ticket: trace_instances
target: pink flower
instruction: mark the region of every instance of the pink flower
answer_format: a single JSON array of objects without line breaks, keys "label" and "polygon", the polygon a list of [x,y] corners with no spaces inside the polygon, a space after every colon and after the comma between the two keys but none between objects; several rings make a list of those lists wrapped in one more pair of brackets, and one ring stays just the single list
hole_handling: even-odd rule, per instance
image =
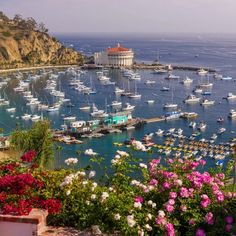
[{"label": "pink flower", "polygon": [[221,193],[220,193],[216,195],[216,198],[218,202],[223,202],[224,200],[224,195]]},{"label": "pink flower", "polygon": [[182,206],[181,204],[180,209],[182,212],[186,212],[187,210],[187,206],[183,205]]},{"label": "pink flower", "polygon": [[174,205],[175,204],[175,200],[171,199],[169,199],[168,202],[169,205]]},{"label": "pink flower", "polygon": [[196,236],[205,236],[206,235],[204,230],[202,229],[198,229],[196,232]]},{"label": "pink flower", "polygon": [[189,220],[189,225],[194,225],[195,223],[194,219],[193,218]]},{"label": "pink flower", "polygon": [[144,197],[138,196],[137,196],[134,201],[137,202],[142,203],[144,199],[142,198]]},{"label": "pink flower", "polygon": [[206,214],[205,219],[206,223],[210,225],[213,225],[214,223],[213,213],[211,212],[210,212]]},{"label": "pink flower", "polygon": [[169,164],[170,162],[170,164],[174,162],[172,158],[171,160],[169,157],[168,162]]},{"label": "pink flower", "polygon": [[171,192],[170,191],[169,196],[171,199],[175,199],[177,197],[177,193],[175,192]]},{"label": "pink flower", "polygon": [[232,229],[232,225],[231,224],[227,224],[225,227],[225,231],[228,232],[230,232]]},{"label": "pink flower", "polygon": [[201,160],[198,162],[202,165],[205,165],[206,163],[206,161],[205,160]]},{"label": "pink flower", "polygon": [[174,211],[174,209],[173,205],[168,204],[167,203],[165,207],[167,211],[168,213],[169,211],[169,213]]},{"label": "pink flower", "polygon": [[165,226],[166,232],[167,230],[167,235],[170,236],[175,236],[175,233],[173,224],[169,223],[168,222]]},{"label": "pink flower", "polygon": [[163,188],[168,189],[170,188],[170,184],[168,182],[164,182],[163,184]]},{"label": "pink flower", "polygon": [[155,179],[151,179],[153,180],[150,180],[149,185],[156,186],[158,183],[159,182]]},{"label": "pink flower", "polygon": [[188,198],[189,197],[189,193],[187,188],[183,187],[181,187],[180,192],[180,196],[184,198]]},{"label": "pink flower", "polygon": [[225,218],[225,222],[228,224],[232,224],[233,222],[233,217],[232,216],[228,216]]},{"label": "pink flower", "polygon": [[159,217],[159,215],[156,219],[156,224],[159,225],[165,225],[166,223],[167,222],[165,217]]}]

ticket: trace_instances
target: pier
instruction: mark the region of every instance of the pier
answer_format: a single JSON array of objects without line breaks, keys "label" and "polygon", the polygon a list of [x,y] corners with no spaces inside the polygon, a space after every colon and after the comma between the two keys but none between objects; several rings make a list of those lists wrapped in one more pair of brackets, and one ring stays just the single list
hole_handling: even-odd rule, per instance
[{"label": "pier", "polygon": [[146,124],[150,123],[154,123],[158,122],[165,121],[165,117],[161,116],[163,117],[157,117],[151,118],[143,119],[144,123],[148,123]]}]

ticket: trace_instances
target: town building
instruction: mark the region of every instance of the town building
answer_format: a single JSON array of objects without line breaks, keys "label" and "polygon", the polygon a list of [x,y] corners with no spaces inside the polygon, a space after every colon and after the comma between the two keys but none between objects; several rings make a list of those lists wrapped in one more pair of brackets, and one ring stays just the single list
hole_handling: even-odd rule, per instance
[{"label": "town building", "polygon": [[108,65],[117,67],[128,66],[132,66],[134,57],[134,53],[132,49],[130,49],[123,47],[118,43],[118,45],[117,46],[112,48],[108,48],[104,51],[95,53],[94,56],[94,60],[96,65]]}]

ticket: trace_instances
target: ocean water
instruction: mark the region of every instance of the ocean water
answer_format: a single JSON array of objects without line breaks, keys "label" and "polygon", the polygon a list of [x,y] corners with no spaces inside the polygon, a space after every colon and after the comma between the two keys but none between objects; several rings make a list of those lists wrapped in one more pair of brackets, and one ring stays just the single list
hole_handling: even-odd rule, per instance
[{"label": "ocean water", "polygon": [[[138,100],[131,99],[124,97],[116,97],[114,93],[114,86],[104,86],[97,80],[96,71],[89,71],[80,78],[85,84],[90,85],[90,79],[97,91],[97,94],[88,96],[71,89],[69,85],[69,76],[61,76],[59,79],[60,82],[58,86],[66,93],[66,98],[70,98],[72,103],[77,106],[70,108],[66,107],[62,107],[58,113],[42,114],[50,119],[54,128],[59,128],[63,121],[62,117],[66,114],[72,114],[77,116],[78,120],[90,120],[89,113],[80,112],[79,107],[84,104],[95,103],[100,109],[105,109],[105,103],[109,104],[115,99],[123,101],[121,103],[129,102],[136,106],[133,116],[143,118],[149,118],[164,115],[163,103],[172,102],[172,93],[159,91],[164,86],[169,86],[173,88],[173,101],[178,104],[183,111],[193,111],[199,114],[196,122],[203,121],[207,123],[207,130],[198,138],[203,138],[210,139],[211,135],[217,132],[218,128],[222,126],[228,131],[218,138],[216,142],[225,142],[232,138],[236,137],[236,120],[231,120],[227,119],[230,109],[236,109],[236,101],[228,102],[222,98],[227,96],[228,91],[236,94],[236,82],[216,80],[210,75],[209,81],[214,83],[211,96],[206,96],[207,99],[215,99],[215,105],[204,108],[199,104],[189,105],[182,102],[189,95],[199,82],[209,80],[205,77],[201,79],[195,72],[179,71],[172,72],[184,79],[187,75],[195,80],[190,86],[183,86],[178,79],[170,82],[164,79],[165,75],[152,74],[150,70],[141,70],[137,72],[141,75],[142,80],[137,82],[138,92],[142,93],[142,98]],[[119,42],[126,47],[133,48],[135,55],[135,60],[139,62],[151,62],[159,58],[160,62],[170,64],[203,66],[215,69],[225,76],[231,76],[236,80],[236,49],[235,38],[232,36],[201,36],[131,35],[96,35],[57,35],[60,41],[66,45],[74,48],[89,56],[95,52],[103,50],[109,46],[113,46]],[[173,127],[183,129],[186,136],[191,135],[192,131],[189,127],[189,122],[185,120],[180,119],[171,121],[148,124],[139,129],[118,134],[113,134],[107,135],[99,139],[83,139],[84,143],[80,145],[63,145],[62,156],[60,160],[57,160],[57,165],[64,165],[64,160],[69,157],[76,157],[76,151],[80,150],[82,154],[89,147],[100,154],[105,158],[105,165],[109,165],[110,161],[118,148],[112,145],[115,142],[121,142],[132,137],[140,140],[145,134],[154,132],[160,128],[166,130]],[[17,108],[16,114],[12,117],[6,111],[4,107],[0,107],[0,127],[4,128],[5,132],[10,132],[19,122],[23,127],[27,127],[32,123],[23,121],[17,118],[25,112],[38,113],[37,110],[30,111],[21,95],[13,91],[13,87],[16,86],[16,81],[12,80],[4,90],[0,90],[1,94],[5,94],[10,101],[11,105]],[[53,102],[52,98],[43,88],[46,83],[46,78],[42,78],[31,85],[31,89],[35,96],[39,96],[39,100],[49,103]],[[120,70],[114,69],[109,71],[108,76],[120,87],[127,87],[128,83],[127,79],[123,77]],[[79,158],[79,165],[84,168],[89,162],[89,157],[81,154]],[[141,153],[137,156],[144,158],[145,161],[152,157],[157,156],[156,153],[150,155]],[[147,86],[144,82],[149,79],[155,80],[156,84]],[[223,124],[217,124],[217,118],[222,117],[226,120]],[[162,143],[164,138],[154,137],[154,141],[158,143]],[[154,99],[155,103],[151,105],[146,104],[146,100]],[[214,161],[209,159],[208,166],[215,166]],[[130,88],[134,91],[134,82],[130,82]]]}]

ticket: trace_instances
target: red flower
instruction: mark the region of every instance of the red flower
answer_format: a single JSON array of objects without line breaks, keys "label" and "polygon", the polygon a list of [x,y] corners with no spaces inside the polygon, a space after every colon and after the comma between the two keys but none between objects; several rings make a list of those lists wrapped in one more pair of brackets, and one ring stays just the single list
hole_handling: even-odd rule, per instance
[{"label": "red flower", "polygon": [[31,163],[36,156],[36,152],[34,150],[30,150],[24,154],[21,158],[22,162]]},{"label": "red flower", "polygon": [[45,209],[48,210],[49,213],[51,214],[55,214],[59,212],[61,208],[61,202],[59,200],[51,198],[52,199],[49,199],[41,201],[40,206],[40,207]]}]

